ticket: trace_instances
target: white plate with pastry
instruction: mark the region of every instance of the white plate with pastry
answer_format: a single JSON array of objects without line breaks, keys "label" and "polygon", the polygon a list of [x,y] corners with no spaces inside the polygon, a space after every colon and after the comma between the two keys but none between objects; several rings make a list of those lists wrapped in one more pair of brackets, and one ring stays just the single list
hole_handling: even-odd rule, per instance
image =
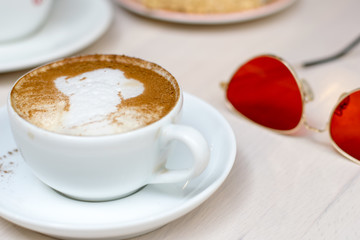
[{"label": "white plate with pastry", "polygon": [[[291,6],[296,0],[244,0],[244,5],[240,1],[228,0],[224,1],[220,0],[218,6],[215,7],[212,0],[202,0],[190,5],[189,1],[177,0],[115,0],[119,5],[128,10],[139,15],[159,20],[188,24],[224,24],[240,22],[252,20],[268,16],[279,12]],[[222,9],[217,8],[221,2]]]}]

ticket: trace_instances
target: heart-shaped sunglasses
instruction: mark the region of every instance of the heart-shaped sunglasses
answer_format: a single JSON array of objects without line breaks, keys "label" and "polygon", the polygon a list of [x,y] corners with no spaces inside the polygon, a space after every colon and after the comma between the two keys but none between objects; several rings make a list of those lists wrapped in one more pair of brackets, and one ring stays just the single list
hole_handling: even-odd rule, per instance
[{"label": "heart-shaped sunglasses", "polygon": [[[360,88],[342,94],[333,108],[326,129],[319,129],[312,127],[306,122],[304,112],[304,104],[313,99],[313,95],[309,86],[304,80],[300,80],[291,66],[282,59],[276,56],[270,55],[262,55],[251,59],[241,66],[234,74],[229,82],[223,85],[226,91],[226,97],[231,106],[244,117],[258,124],[281,133],[288,134],[292,133],[298,129],[302,123],[307,128],[319,132],[328,131],[334,147],[344,156],[360,165]],[[309,66],[335,59],[345,54],[337,54],[337,56],[305,64],[304,66]],[[343,51],[348,51],[360,41],[360,37]]]}]

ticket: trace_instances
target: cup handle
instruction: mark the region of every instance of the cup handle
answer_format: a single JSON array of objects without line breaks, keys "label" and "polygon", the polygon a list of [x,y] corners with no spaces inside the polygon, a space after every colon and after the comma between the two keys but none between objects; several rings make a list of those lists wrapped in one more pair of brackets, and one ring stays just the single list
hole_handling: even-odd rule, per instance
[{"label": "cup handle", "polygon": [[193,166],[187,169],[173,170],[168,169],[165,167],[166,161],[163,167],[156,172],[150,182],[151,183],[171,183],[178,182],[187,181],[201,174],[207,166],[209,161],[210,155],[210,150],[207,142],[201,134],[201,133],[193,128],[187,126],[181,125],[171,124],[162,128],[160,132],[161,146],[165,146],[173,140],[178,140],[184,143],[188,147],[192,154],[193,158]]}]

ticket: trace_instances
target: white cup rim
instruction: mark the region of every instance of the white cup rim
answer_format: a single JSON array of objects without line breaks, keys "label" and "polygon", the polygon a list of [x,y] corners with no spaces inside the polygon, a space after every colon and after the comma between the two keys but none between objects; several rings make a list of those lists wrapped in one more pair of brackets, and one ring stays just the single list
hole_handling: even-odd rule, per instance
[{"label": "white cup rim", "polygon": [[[157,64],[141,59],[135,57],[131,57],[123,55],[105,54],[96,54],[92,55],[83,55],[67,58],[60,59],[40,66],[29,71],[17,79],[11,88],[7,98],[7,103],[8,113],[11,114],[31,131],[36,131],[38,134],[50,136],[54,138],[72,140],[79,141],[79,139],[94,140],[115,139],[133,137],[144,134],[144,132],[150,131],[157,128],[170,120],[172,122],[171,118],[176,115],[181,111],[183,103],[183,93],[181,88],[174,76],[170,74],[167,70]],[[82,58],[99,57],[97,56],[112,57],[118,57],[131,59],[135,59],[144,63],[150,67],[154,67],[167,75],[166,77],[170,77],[172,82],[175,84],[178,90],[178,95],[177,100],[173,107],[166,115],[154,122],[145,126],[140,127],[126,132],[110,134],[98,135],[74,135],[66,134],[55,132],[39,127],[23,118],[16,112],[12,105],[11,100],[11,94],[13,89],[16,85],[22,78],[31,73],[47,66],[61,62],[65,60],[79,59]]]}]

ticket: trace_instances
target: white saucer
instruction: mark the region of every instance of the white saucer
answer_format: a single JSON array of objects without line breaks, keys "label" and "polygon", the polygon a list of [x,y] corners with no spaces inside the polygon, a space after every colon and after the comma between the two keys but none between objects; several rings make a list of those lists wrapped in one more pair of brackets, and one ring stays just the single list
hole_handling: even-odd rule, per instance
[{"label": "white saucer", "polygon": [[116,2],[123,7],[128,10],[137,14],[154,19],[172,22],[190,24],[226,24],[231,23],[242,22],[256,19],[268,16],[276,13],[285,9],[294,3],[297,0],[275,0],[271,3],[255,9],[232,13],[216,14],[193,14],[177,12],[172,11],[160,10],[148,9],[137,0],[117,0]]},{"label": "white saucer", "polygon": [[102,0],[62,0],[60,1],[54,1],[54,6],[45,25],[39,31],[28,37],[17,41],[0,44],[0,73],[33,67],[55,59],[67,56],[78,51],[92,43],[100,37],[106,30],[110,24],[113,16],[113,10],[110,2]]},{"label": "white saucer", "polygon": [[[183,189],[184,183],[178,184],[149,185],[138,192],[126,198],[113,201],[96,203],[84,202],[69,199],[57,193],[43,184],[34,177],[23,161],[20,154],[16,149],[9,127],[6,108],[0,108],[0,216],[20,226],[49,235],[62,238],[83,239],[115,239],[126,238],[146,233],[162,226],[184,215],[197,207],[213,194],[222,184],[232,168],[235,159],[236,149],[235,136],[230,126],[220,113],[203,101],[189,94],[184,94],[184,113],[182,123],[198,129],[205,137],[210,145],[211,151],[210,163],[206,170],[198,177],[192,181]],[[176,165],[180,167],[192,158],[184,147],[179,144],[171,155],[171,165]]]}]

